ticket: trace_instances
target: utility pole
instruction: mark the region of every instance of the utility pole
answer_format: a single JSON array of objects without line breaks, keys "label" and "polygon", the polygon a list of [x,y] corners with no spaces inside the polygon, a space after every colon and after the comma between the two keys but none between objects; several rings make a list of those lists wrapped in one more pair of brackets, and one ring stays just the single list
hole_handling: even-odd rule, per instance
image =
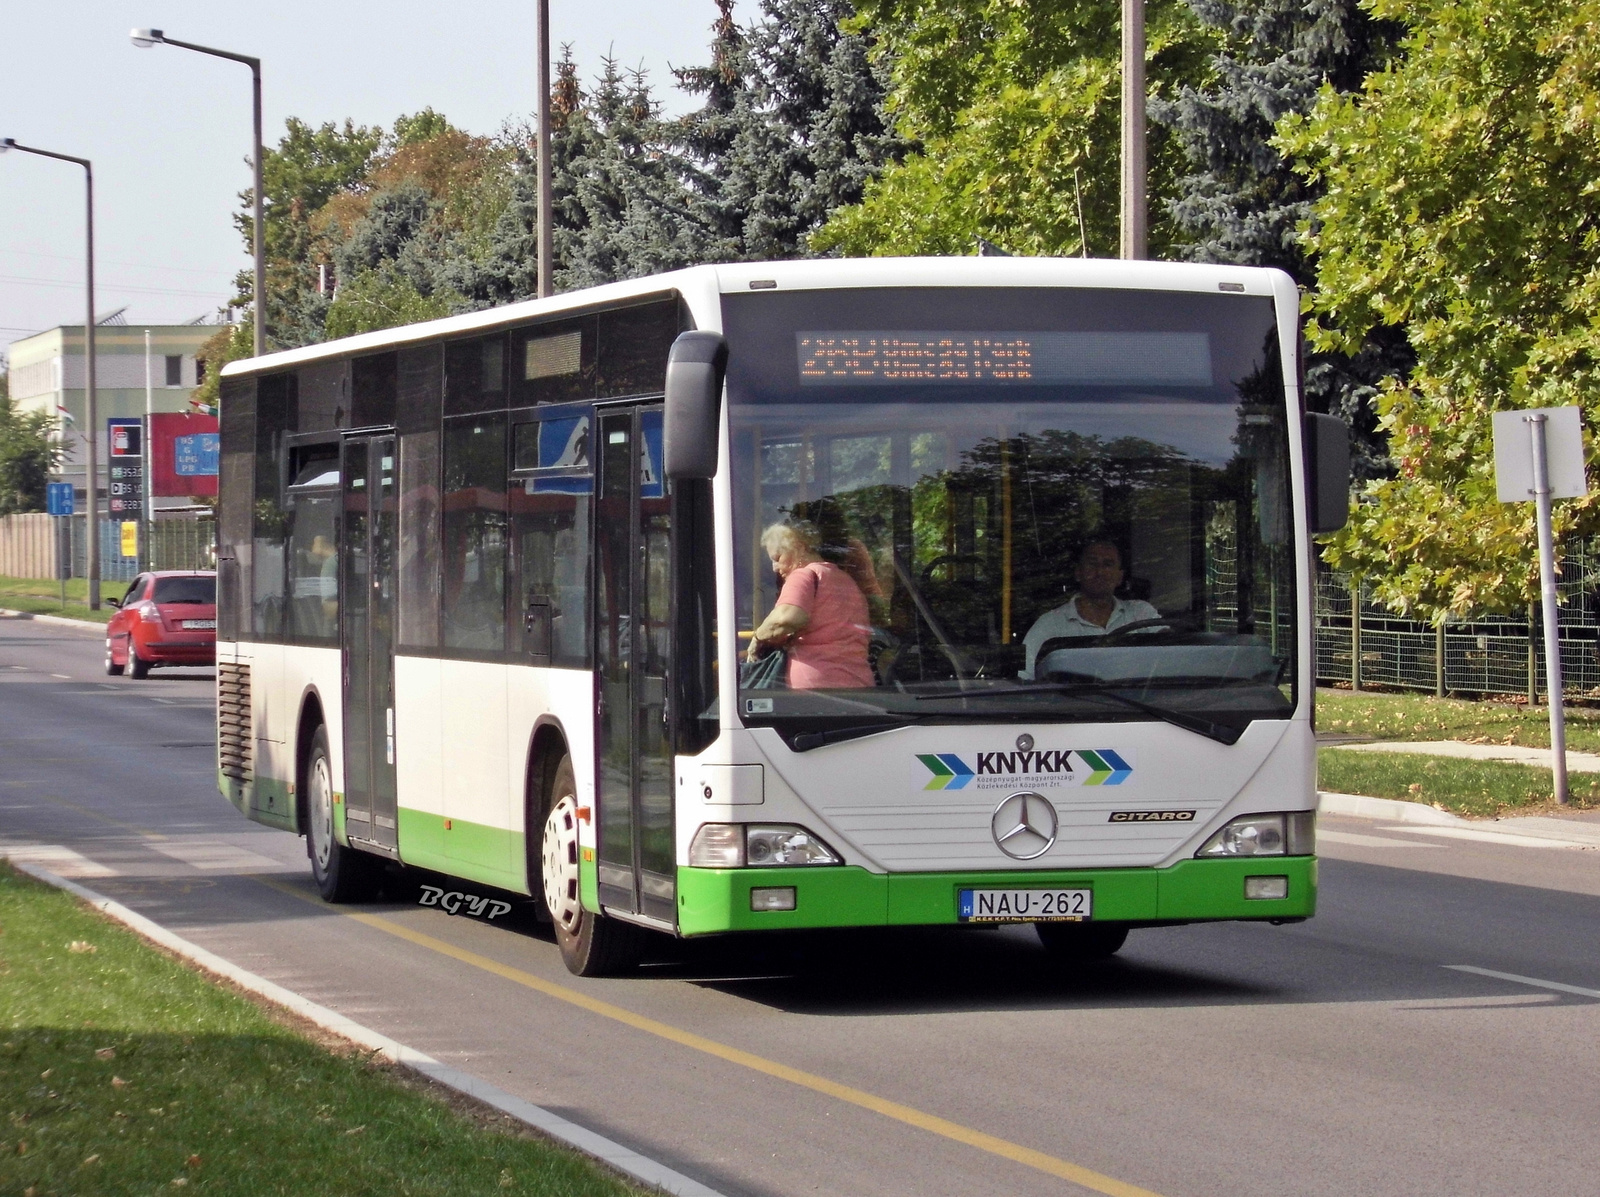
[{"label": "utility pole", "polygon": [[86,187],[86,234],[85,419],[87,427],[83,431],[86,450],[86,533],[86,567],[89,610],[99,610],[101,603],[98,504],[98,421],[96,375],[94,252],[94,210],[92,164],[90,160],[19,144],[12,138],[0,139],[0,152],[12,150],[76,164],[84,168]]},{"label": "utility pole", "polygon": [[1148,257],[1146,178],[1146,96],[1144,7],[1143,0],[1122,0],[1122,74],[1120,258],[1139,261]]},{"label": "utility pole", "polygon": [[135,47],[146,49],[159,45],[172,46],[246,65],[252,73],[253,131],[252,164],[253,168],[254,356],[263,356],[266,351],[266,293],[264,252],[263,131],[261,65],[259,58],[167,37],[162,29],[137,28],[131,31],[130,38]]},{"label": "utility pole", "polygon": [[551,172],[550,59],[549,0],[538,0],[537,26],[538,92],[536,167],[538,176],[537,248],[538,298],[544,298],[553,295],[553,202]]}]

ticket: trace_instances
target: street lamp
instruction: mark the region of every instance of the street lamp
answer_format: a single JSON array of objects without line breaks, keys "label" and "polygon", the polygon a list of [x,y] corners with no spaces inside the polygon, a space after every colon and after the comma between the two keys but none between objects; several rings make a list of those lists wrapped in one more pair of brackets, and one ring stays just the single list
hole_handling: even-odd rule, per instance
[{"label": "street lamp", "polygon": [[550,45],[549,0],[539,0],[537,14],[538,85],[539,89],[536,158],[538,178],[537,217],[538,224],[537,247],[537,294],[540,299],[553,295],[553,213],[551,168],[550,73]]},{"label": "street lamp", "polygon": [[1122,108],[1121,131],[1121,258],[1142,260],[1148,256],[1146,153],[1146,97],[1144,0],[1122,0]]},{"label": "street lamp", "polygon": [[12,150],[77,164],[84,168],[86,185],[86,312],[85,341],[86,432],[87,474],[86,485],[87,507],[86,566],[89,609],[98,610],[101,604],[98,505],[98,478],[95,319],[93,194],[92,164],[90,160],[20,144],[12,138],[4,138],[0,143],[0,153]]},{"label": "street lamp", "polygon": [[263,166],[261,82],[260,59],[178,40],[167,37],[161,29],[132,29],[129,37],[135,47],[146,49],[159,45],[169,45],[244,64],[250,68],[252,75],[254,138],[252,151],[254,208],[253,231],[254,270],[254,355],[260,357],[266,352],[265,337],[266,308],[263,211]]}]

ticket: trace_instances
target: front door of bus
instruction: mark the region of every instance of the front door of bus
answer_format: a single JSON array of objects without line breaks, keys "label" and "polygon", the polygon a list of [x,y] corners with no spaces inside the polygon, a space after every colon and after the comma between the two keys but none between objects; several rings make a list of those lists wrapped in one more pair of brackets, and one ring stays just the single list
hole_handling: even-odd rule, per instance
[{"label": "front door of bus", "polygon": [[675,873],[671,742],[667,726],[667,664],[670,648],[669,506],[661,467],[662,413],[658,406],[599,410],[599,477],[597,481],[595,611],[599,736],[598,821],[598,880],[601,905],[669,922],[675,919]]},{"label": "front door of bus", "polygon": [[344,798],[347,835],[391,850],[397,846],[397,799],[394,727],[394,654],[396,590],[397,483],[394,435],[351,436],[343,444],[340,605],[344,676]]}]

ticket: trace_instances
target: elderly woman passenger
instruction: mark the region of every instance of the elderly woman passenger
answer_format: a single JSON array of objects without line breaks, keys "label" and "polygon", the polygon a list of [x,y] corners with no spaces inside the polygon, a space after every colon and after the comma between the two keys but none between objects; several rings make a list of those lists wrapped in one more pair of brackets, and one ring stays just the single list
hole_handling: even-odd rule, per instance
[{"label": "elderly woman passenger", "polygon": [[871,632],[866,598],[848,574],[819,556],[815,531],[804,525],[777,523],[764,530],[761,541],[782,584],[775,607],[754,633],[748,656],[751,661],[778,647],[788,649],[787,684],[792,689],[871,687],[877,684],[866,654]]}]

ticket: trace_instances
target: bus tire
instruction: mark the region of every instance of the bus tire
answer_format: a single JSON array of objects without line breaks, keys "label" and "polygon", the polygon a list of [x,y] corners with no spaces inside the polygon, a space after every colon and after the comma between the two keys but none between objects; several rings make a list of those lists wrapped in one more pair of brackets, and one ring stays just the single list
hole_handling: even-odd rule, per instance
[{"label": "bus tire", "polygon": [[307,852],[314,880],[323,899],[331,904],[361,901],[374,897],[381,881],[380,862],[374,857],[339,844],[334,834],[331,758],[325,726],[319,724],[313,734],[301,791],[305,796],[305,820]]},{"label": "bus tire", "polygon": [[1063,963],[1080,963],[1109,959],[1122,948],[1128,936],[1128,927],[1122,924],[1089,922],[1085,923],[1036,923],[1035,930],[1042,945],[1051,957]]},{"label": "bus tire", "polygon": [[540,877],[546,907],[551,917],[558,946],[568,971],[579,976],[612,976],[629,972],[638,964],[643,938],[638,928],[584,909],[581,902],[579,872],[578,813],[574,770],[569,756],[563,756],[554,773],[547,797],[548,812],[541,836]]}]

